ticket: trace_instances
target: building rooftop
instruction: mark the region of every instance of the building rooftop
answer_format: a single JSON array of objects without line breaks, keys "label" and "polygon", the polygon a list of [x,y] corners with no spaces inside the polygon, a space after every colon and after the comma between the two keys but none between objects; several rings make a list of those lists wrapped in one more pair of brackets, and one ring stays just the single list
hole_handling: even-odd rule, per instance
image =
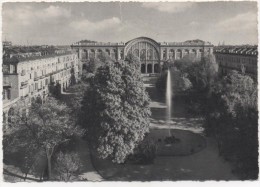
[{"label": "building rooftop", "polygon": [[48,46],[44,45],[42,46],[13,46],[8,48],[4,48],[3,53],[3,59],[4,63],[14,63],[31,60],[41,59],[70,54],[72,53],[72,50],[68,49],[70,48],[66,46]]},{"label": "building rooftop", "polygon": [[30,61],[34,60],[45,59],[55,57],[63,56],[75,53],[71,51],[66,51],[66,52],[58,54],[52,54],[41,56],[31,56],[27,57],[19,56],[14,56],[10,58],[3,58],[3,63],[5,64],[9,64],[9,63],[13,64],[26,61]]},{"label": "building rooftop", "polygon": [[[210,42],[206,42],[198,39],[194,40],[188,40],[184,42],[157,42],[159,45],[164,46],[172,46],[170,45],[179,46],[187,46],[185,45],[191,46],[195,46],[208,45],[213,46]],[[125,43],[123,42],[116,43],[106,42],[101,42],[86,40],[81,40],[81,41],[73,43],[72,46],[122,46],[126,45],[129,41]],[[146,37],[138,37],[141,38],[148,38]],[[131,39],[130,41],[132,41]]]},{"label": "building rooftop", "polygon": [[214,52],[217,53],[230,54],[247,55],[251,55],[255,56],[258,55],[258,46],[250,46],[247,45],[243,46],[219,46],[215,48]]}]

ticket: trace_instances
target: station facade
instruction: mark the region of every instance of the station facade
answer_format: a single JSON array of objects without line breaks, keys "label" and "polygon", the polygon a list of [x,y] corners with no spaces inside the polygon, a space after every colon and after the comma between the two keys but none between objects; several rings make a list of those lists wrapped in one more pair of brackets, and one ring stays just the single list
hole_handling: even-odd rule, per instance
[{"label": "station facade", "polygon": [[193,55],[197,58],[200,58],[204,55],[209,54],[213,54],[213,44],[199,40],[193,40],[182,42],[157,42],[150,38],[144,37],[140,37],[131,40],[125,43],[113,43],[91,42],[85,42],[83,41],[72,44],[71,47],[77,51],[79,58],[83,63],[88,61],[92,58],[96,58],[100,53],[104,52],[108,55],[113,59],[118,61],[123,60],[130,52],[139,58],[141,63],[141,74],[155,74],[160,73],[160,69],[164,61],[174,61],[183,58],[188,55]]}]

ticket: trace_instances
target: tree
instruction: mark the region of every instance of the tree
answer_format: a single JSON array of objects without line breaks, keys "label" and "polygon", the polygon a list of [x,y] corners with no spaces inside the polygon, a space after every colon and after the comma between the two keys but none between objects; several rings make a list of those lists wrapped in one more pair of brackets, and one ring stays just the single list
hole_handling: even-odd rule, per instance
[{"label": "tree", "polygon": [[76,177],[79,173],[80,169],[80,164],[81,164],[79,156],[75,153],[65,153],[59,152],[56,158],[55,166],[55,170],[59,176],[61,181],[62,180],[65,181],[69,181]]},{"label": "tree", "polygon": [[157,89],[159,92],[159,93],[163,93],[164,94],[166,90],[167,73],[163,73],[165,72],[161,73],[161,74],[157,79],[155,84]]},{"label": "tree", "polygon": [[192,84],[190,80],[184,75],[182,76],[181,76],[178,82],[177,86],[177,90],[181,91],[179,92],[184,92],[192,88]]},{"label": "tree", "polygon": [[[24,180],[26,180],[27,176],[34,164],[37,157],[37,153],[39,149],[33,140],[27,140],[27,136],[26,138],[25,135],[24,129],[20,129],[19,133],[15,133],[19,131],[16,128],[16,121],[25,121],[26,109],[27,111],[28,107],[25,102],[24,103],[21,99],[16,105],[16,107],[9,110],[12,110],[12,115],[9,115],[8,126],[9,126],[3,134],[3,147],[4,163],[10,163],[19,167],[24,174]],[[35,102],[39,102],[36,99]]]},{"label": "tree", "polygon": [[95,58],[91,58],[90,60],[87,68],[88,72],[93,73],[95,73],[97,68],[97,65],[99,61],[98,62]]},{"label": "tree", "polygon": [[107,60],[111,60],[111,59],[106,53],[102,52],[96,57],[98,58],[91,58],[89,62],[87,70],[88,70],[88,72],[95,74],[98,68],[103,65],[103,63]]},{"label": "tree", "polygon": [[258,156],[257,148],[258,144],[257,132],[258,127],[257,94],[257,88],[255,83],[249,76],[241,74],[236,71],[232,71],[215,85],[207,108],[205,128],[206,133],[215,136],[217,140],[219,148],[219,153],[227,159],[232,161],[235,165],[236,172],[240,175],[242,179],[252,179],[257,178],[258,172],[257,160]]},{"label": "tree", "polygon": [[214,88],[214,94],[218,96],[220,101],[219,102],[223,103],[224,111],[229,114],[233,117],[235,117],[238,115],[237,112],[239,107],[245,111],[249,109],[247,108],[252,108],[257,109],[257,91],[256,86],[252,78],[246,75],[244,75],[236,71],[231,71],[230,73],[221,80],[219,82]]},{"label": "tree", "polygon": [[206,92],[210,91],[211,87],[215,81],[217,76],[218,68],[218,66],[213,55],[210,55],[203,57],[201,61],[195,62],[183,69],[182,72],[187,74],[187,77],[191,82],[193,86],[194,91],[199,92]]},{"label": "tree", "polygon": [[149,129],[149,118],[150,114],[149,103],[149,97],[145,90],[140,73],[140,63],[138,59],[131,55],[127,57],[125,62],[121,62],[115,63],[110,60],[106,60],[103,66],[99,67],[89,88],[85,95],[82,111],[85,111],[85,120],[86,122],[85,127],[93,145],[95,145],[97,152],[101,158],[111,158],[113,162],[122,163],[129,154],[132,153],[137,144],[144,138],[145,133],[147,133]]},{"label": "tree", "polygon": [[12,121],[12,126],[9,132],[6,136],[13,139],[12,143],[12,147],[21,147],[23,146],[32,147],[35,149],[43,149],[46,155],[48,163],[48,173],[49,179],[52,179],[51,171],[51,164],[52,156],[55,150],[59,145],[68,141],[74,136],[81,136],[82,132],[79,127],[75,125],[74,121],[69,116],[70,112],[67,106],[62,103],[51,97],[48,97],[42,105],[36,102],[32,104],[29,111],[29,115],[22,115],[18,107],[16,111],[14,117]]},{"label": "tree", "polygon": [[[189,110],[192,114],[204,115],[206,111],[206,107],[212,88],[218,77],[217,74],[218,70],[218,66],[213,55],[209,55],[204,57],[199,61],[196,60],[194,61],[187,59],[183,62],[186,62],[182,64],[175,63],[175,67],[181,72],[180,74],[179,89],[184,91],[188,99],[187,103]],[[183,88],[180,87],[183,86]]]},{"label": "tree", "polygon": [[[188,90],[192,88],[192,84],[190,80],[187,78],[187,74],[185,73],[183,73],[174,67],[170,68],[171,72],[172,84],[172,91],[174,96],[185,94]],[[166,89],[167,73],[165,72],[163,73],[161,73],[160,77],[157,78],[156,83],[156,87],[161,94],[165,94]]]},{"label": "tree", "polygon": [[61,97],[61,85],[58,81],[55,85],[54,82],[50,82],[52,83],[49,85],[49,88],[50,94],[53,94],[51,95],[57,99],[60,99]]},{"label": "tree", "polygon": [[72,116],[76,119],[78,118],[81,111],[81,103],[84,96],[85,91],[88,89],[88,84],[84,82],[80,82],[80,83],[73,85],[69,88],[69,92],[74,93],[68,96],[71,98],[65,100],[65,102],[71,110],[72,114]]},{"label": "tree", "polygon": [[187,55],[182,58],[175,61],[174,64],[174,65],[178,70],[183,71],[194,63],[202,61],[200,59],[195,57],[194,55],[190,54],[191,55]]},{"label": "tree", "polygon": [[70,80],[70,84],[73,85],[77,83],[76,77],[75,74],[75,70],[73,66],[71,69],[71,73],[70,71],[71,75]]}]

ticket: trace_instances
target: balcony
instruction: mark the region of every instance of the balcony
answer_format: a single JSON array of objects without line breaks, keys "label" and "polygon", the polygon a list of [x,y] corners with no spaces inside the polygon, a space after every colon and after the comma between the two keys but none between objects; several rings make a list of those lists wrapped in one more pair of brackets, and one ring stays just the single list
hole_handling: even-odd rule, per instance
[{"label": "balcony", "polygon": [[21,81],[21,85],[20,89],[26,88],[28,85],[28,81],[23,81],[22,83]]},{"label": "balcony", "polygon": [[49,75],[53,75],[59,73],[63,71],[63,69],[62,69],[49,73]]},{"label": "balcony", "polygon": [[34,78],[34,81],[37,81],[44,78],[48,76],[48,74],[40,76]]},{"label": "balcony", "polygon": [[28,85],[28,81],[24,81],[22,82],[21,83],[22,87],[24,85]]},{"label": "balcony", "polygon": [[28,94],[24,95],[26,96],[21,96],[20,100],[21,98],[21,102],[22,101],[26,103],[30,103],[30,99]]},{"label": "balcony", "polygon": [[35,76],[34,81],[38,81],[40,78],[41,77],[36,77]]},{"label": "balcony", "polygon": [[27,93],[26,95],[22,96],[21,95],[21,99],[25,99],[28,98],[29,94]]},{"label": "balcony", "polygon": [[27,88],[27,85],[24,85],[19,88],[21,89]]}]

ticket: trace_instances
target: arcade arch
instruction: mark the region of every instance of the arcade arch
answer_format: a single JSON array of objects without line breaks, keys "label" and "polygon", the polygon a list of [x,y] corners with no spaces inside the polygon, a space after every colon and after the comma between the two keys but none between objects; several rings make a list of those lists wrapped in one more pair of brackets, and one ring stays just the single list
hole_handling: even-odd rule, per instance
[{"label": "arcade arch", "polygon": [[[141,38],[137,38],[130,41],[126,43],[124,54],[128,54],[130,53],[134,55],[140,59],[141,65],[141,73],[147,74],[148,73],[159,73],[159,48],[159,44],[153,40],[149,38],[143,37],[139,37]],[[155,70],[156,68],[156,72]]]}]

